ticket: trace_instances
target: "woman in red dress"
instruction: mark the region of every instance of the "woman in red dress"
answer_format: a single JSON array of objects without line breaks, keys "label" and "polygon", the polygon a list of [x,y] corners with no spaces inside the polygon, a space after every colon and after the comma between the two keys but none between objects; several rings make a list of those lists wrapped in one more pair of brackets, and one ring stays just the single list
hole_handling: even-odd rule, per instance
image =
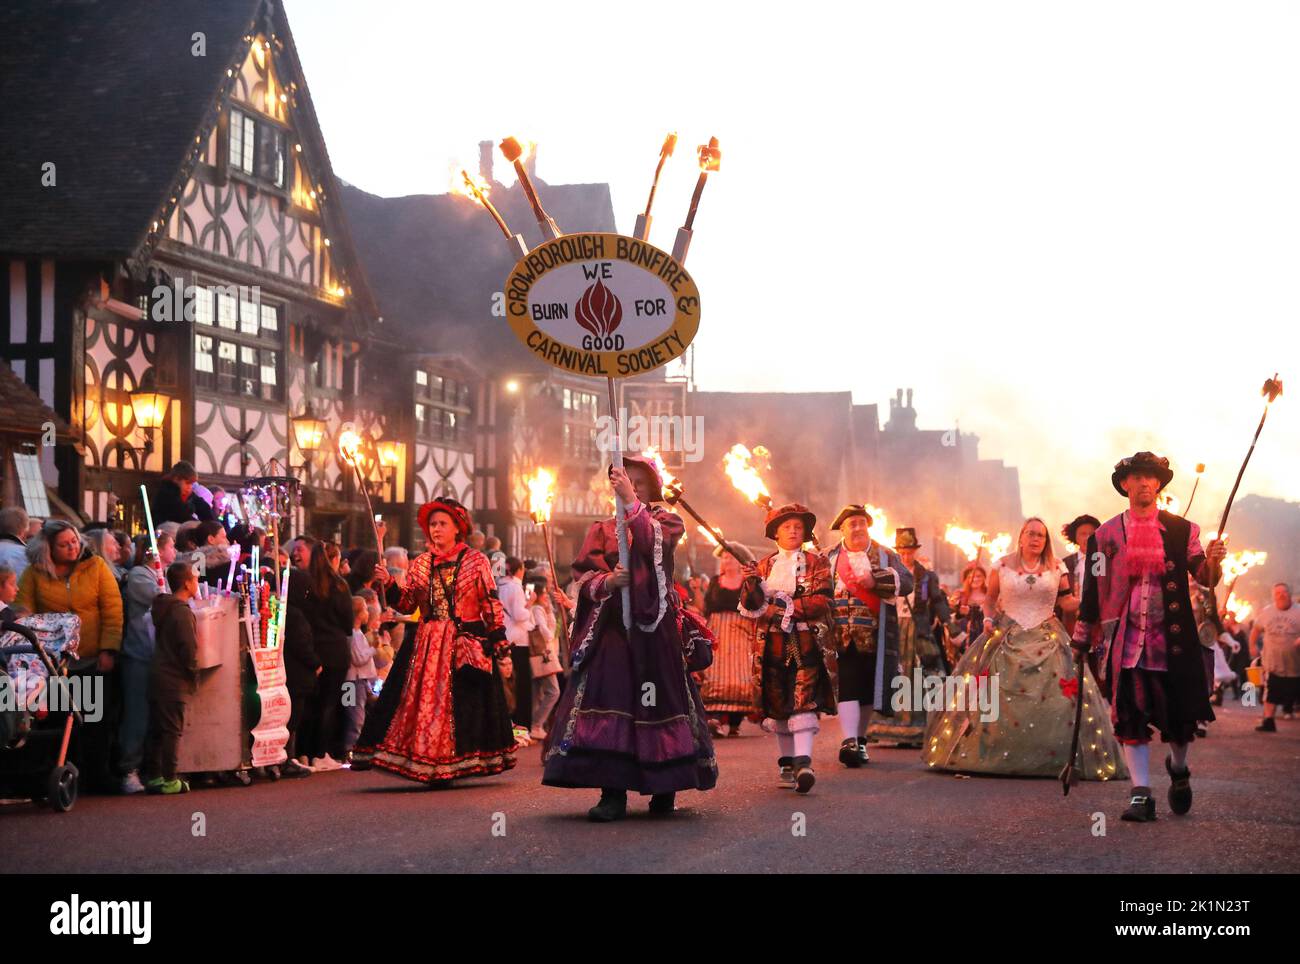
[{"label": "woman in red dress", "polygon": [[464,544],[471,530],[470,516],[460,502],[442,497],[422,506],[418,518],[431,548],[410,564],[405,587],[396,608],[407,613],[420,609],[421,620],[414,639],[406,641],[354,751],[354,768],[365,769],[368,762],[421,782],[439,785],[460,777],[496,774],[514,767],[516,745],[501,683],[502,670],[509,671],[509,644],[505,639],[503,617],[487,557]]}]

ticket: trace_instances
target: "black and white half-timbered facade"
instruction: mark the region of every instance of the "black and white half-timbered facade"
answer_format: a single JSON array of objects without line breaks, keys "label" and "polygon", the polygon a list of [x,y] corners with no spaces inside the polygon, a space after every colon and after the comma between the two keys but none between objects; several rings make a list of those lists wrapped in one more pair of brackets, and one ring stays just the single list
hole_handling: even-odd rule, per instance
[{"label": "black and white half-timbered facade", "polygon": [[[142,529],[141,489],[180,458],[193,462],[204,485],[234,490],[244,479],[280,469],[304,480],[304,505],[292,528],[364,546],[371,530],[355,472],[339,456],[340,435],[357,432],[366,487],[396,540],[419,549],[414,510],[433,495],[454,495],[516,552],[536,554],[541,548],[527,514],[526,474],[547,463],[559,471],[554,531],[561,556],[608,507],[594,423],[601,386],[588,379],[541,371],[493,307],[513,258],[486,217],[466,199],[441,193],[386,200],[336,180],[285,14],[276,0],[15,0],[0,6],[0,63],[6,100],[0,126],[0,359],[61,421],[38,456],[53,501],[89,520]],[[566,230],[616,230],[608,185],[551,185],[536,177],[536,154],[527,164],[550,209]],[[533,245],[541,240],[522,190],[493,177],[493,142],[481,143],[479,167],[499,208]],[[320,434],[304,449],[294,419],[312,419]]]},{"label": "black and white half-timbered facade", "polygon": [[[361,393],[361,357],[378,314],[349,237],[335,180],[286,19],[277,4],[263,0],[184,0],[148,6],[156,15],[142,20],[139,4],[54,1],[7,4],[0,16],[7,100],[16,106],[4,119],[0,256],[6,287],[0,354],[41,399],[79,430],[82,444],[45,454],[48,481],[88,519],[134,522],[140,484],[182,458],[192,461],[205,484],[234,488],[246,477],[270,472],[272,459],[307,482],[306,523],[341,535],[359,509],[355,476],[338,455],[337,435],[349,426],[363,435],[380,503],[401,501],[406,465],[386,474],[378,458],[389,412],[402,407]],[[322,437],[309,453],[295,447],[290,419],[309,410],[324,423]],[[155,388],[164,400],[157,429],[143,430],[131,394]]]}]

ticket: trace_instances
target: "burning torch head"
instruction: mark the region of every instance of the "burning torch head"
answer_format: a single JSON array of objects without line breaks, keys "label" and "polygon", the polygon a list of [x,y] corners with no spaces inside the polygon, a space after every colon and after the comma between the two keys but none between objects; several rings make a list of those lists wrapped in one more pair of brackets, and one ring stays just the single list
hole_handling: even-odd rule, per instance
[{"label": "burning torch head", "polygon": [[1283,393],[1283,388],[1281,380],[1277,378],[1276,372],[1273,377],[1266,380],[1262,389],[1262,394],[1270,404]]},{"label": "burning torch head", "polygon": [[507,161],[513,164],[525,157],[526,153],[522,144],[514,137],[508,137],[501,141],[499,146]]},{"label": "burning torch head", "polygon": [[698,151],[700,170],[706,173],[714,173],[719,171],[722,153],[719,147],[718,137],[711,137],[708,144],[699,146]]}]

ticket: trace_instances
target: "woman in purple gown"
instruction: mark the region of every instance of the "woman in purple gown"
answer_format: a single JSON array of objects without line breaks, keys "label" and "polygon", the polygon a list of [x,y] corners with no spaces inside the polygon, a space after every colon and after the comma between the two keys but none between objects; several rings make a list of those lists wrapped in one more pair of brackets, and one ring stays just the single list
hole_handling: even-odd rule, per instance
[{"label": "woman in purple gown", "polygon": [[[685,530],[679,517],[659,504],[663,499],[661,480],[652,462],[628,454],[624,470],[610,467],[611,486],[628,507],[629,568],[619,567],[615,522],[611,519],[592,524],[572,569],[580,590],[573,634],[572,675],[558,707],[544,751],[544,785],[569,788],[600,788],[601,800],[588,814],[593,821],[608,822],[624,817],[628,790],[651,795],[650,813],[672,813],[677,790],[708,790],[716,784],[717,768],[705,711],[691,672],[705,667],[711,657],[711,639],[701,619],[683,608],[673,582],[674,548]],[[632,631],[624,629],[621,589],[630,586]]]}]

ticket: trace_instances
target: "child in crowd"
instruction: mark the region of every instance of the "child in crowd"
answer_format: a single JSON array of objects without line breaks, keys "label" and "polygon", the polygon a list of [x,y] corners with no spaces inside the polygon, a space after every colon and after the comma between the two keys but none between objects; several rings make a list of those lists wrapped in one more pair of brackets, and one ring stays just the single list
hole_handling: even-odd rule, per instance
[{"label": "child in crowd", "polygon": [[0,564],[0,622],[10,622],[17,618],[16,614],[9,608],[17,597],[18,589],[17,576],[14,570],[8,566]]},{"label": "child in crowd", "polygon": [[351,656],[344,687],[345,713],[345,732],[344,747],[349,754],[356,743],[364,724],[367,702],[372,697],[374,685],[378,678],[375,662],[375,649],[367,635],[366,629],[371,623],[371,614],[365,597],[357,595],[353,597],[354,627],[351,639]]},{"label": "child in crowd", "polygon": [[358,593],[366,602],[369,614],[366,634],[374,650],[374,660],[378,680],[386,679],[395,654],[395,649],[390,631],[386,626],[385,615],[391,617],[393,613],[382,608],[380,599],[375,590],[366,587]]},{"label": "child in crowd", "polygon": [[[19,715],[16,709],[5,708],[13,705],[16,689],[5,670],[4,659],[0,656],[0,701],[0,743],[0,748],[7,746],[17,729]],[[17,577],[15,571],[7,565],[0,564],[0,633],[7,631],[18,615],[10,608],[17,596]]]},{"label": "child in crowd", "polygon": [[141,769],[146,790],[151,793],[169,795],[189,792],[189,785],[177,775],[179,744],[183,730],[186,705],[196,691],[198,676],[196,619],[188,603],[198,595],[198,579],[189,562],[174,562],[166,569],[166,580],[171,593],[155,596],[151,609],[155,632],[155,647],[149,685],[150,713]]},{"label": "child in crowd", "polygon": [[537,740],[545,739],[547,735],[546,724],[560,696],[558,675],[561,671],[555,609],[548,585],[548,574],[542,571],[530,581],[530,588],[534,590],[531,606],[534,629],[529,632],[529,645],[531,676],[532,706],[530,738]]}]

